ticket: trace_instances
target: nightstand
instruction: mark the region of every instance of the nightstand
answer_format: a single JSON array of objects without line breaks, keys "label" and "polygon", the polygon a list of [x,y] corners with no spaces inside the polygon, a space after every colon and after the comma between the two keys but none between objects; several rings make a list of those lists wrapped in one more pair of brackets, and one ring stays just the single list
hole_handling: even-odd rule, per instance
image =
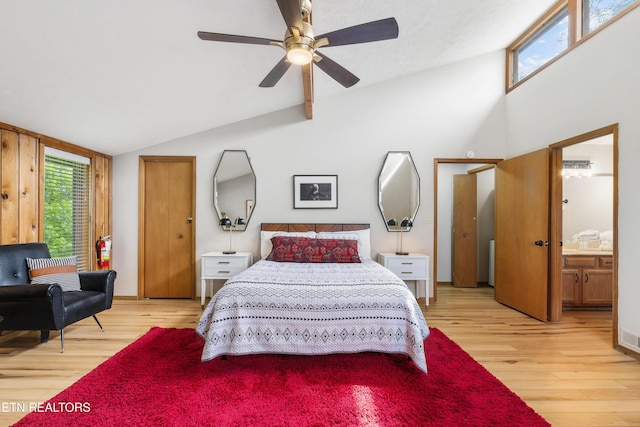
[{"label": "nightstand", "polygon": [[222,252],[210,252],[201,255],[201,304],[204,308],[206,294],[207,280],[226,280],[246,269],[253,263],[253,254],[250,252],[237,252],[234,254],[225,254]]},{"label": "nightstand", "polygon": [[[425,297],[425,304],[429,305],[429,256],[419,253],[409,253],[409,255],[397,255],[391,252],[378,253],[378,262],[390,270],[400,278],[405,281],[416,281],[415,294],[416,298],[421,297]],[[418,283],[424,282],[423,293],[419,292]]]}]

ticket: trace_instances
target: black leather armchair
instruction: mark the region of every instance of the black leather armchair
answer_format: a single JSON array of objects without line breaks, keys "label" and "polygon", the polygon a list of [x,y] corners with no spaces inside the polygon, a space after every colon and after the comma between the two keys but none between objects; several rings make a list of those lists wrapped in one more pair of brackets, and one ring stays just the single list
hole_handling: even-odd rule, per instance
[{"label": "black leather armchair", "polygon": [[0,324],[0,330],[41,330],[41,342],[47,342],[50,330],[60,330],[62,351],[64,352],[64,327],[90,316],[94,318],[100,328],[103,329],[95,314],[111,308],[113,297],[116,272],[112,270],[85,272],[79,272],[81,291],[63,292],[59,284],[30,284],[26,258],[49,258],[50,254],[47,245],[43,243],[27,243],[23,244],[0,245],[0,315],[4,318]]}]

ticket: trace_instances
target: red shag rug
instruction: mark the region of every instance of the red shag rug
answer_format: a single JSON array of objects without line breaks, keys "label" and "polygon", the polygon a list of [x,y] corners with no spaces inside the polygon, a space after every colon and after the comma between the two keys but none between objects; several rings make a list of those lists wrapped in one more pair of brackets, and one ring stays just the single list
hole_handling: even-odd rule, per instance
[{"label": "red shag rug", "polygon": [[238,356],[201,363],[200,357],[204,341],[191,329],[166,329],[154,327],[150,331],[42,406],[43,412],[33,412],[18,422],[16,426],[354,426],[550,426],[547,422],[439,330],[433,328],[425,343],[429,374],[425,375],[403,356],[376,353],[342,354],[322,356],[263,355]]}]

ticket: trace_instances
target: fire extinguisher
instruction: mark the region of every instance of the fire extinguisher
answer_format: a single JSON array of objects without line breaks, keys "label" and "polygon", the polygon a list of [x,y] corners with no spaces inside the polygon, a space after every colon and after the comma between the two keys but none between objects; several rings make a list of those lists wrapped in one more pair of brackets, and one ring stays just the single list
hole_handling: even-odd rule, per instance
[{"label": "fire extinguisher", "polygon": [[110,259],[111,243],[110,236],[106,236],[104,237],[100,237],[96,243],[96,247],[97,261],[99,267],[110,267]]}]

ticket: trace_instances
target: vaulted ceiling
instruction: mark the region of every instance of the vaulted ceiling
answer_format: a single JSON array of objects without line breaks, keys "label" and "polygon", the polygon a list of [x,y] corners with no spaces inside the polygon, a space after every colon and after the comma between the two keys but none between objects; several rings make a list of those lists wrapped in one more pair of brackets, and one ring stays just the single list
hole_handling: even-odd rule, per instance
[{"label": "vaulted ceiling", "polygon": [[[198,31],[235,34],[282,40],[286,27],[275,0],[188,0],[21,0],[0,2],[0,121],[110,154],[115,155],[275,111],[300,105],[300,118],[305,121],[303,87],[300,68],[293,65],[274,88],[259,88],[258,84],[284,55],[279,47],[203,41],[196,36]],[[394,16],[399,24],[399,38],[372,43],[331,47],[330,57],[361,79],[357,85],[347,90],[316,67],[313,77],[315,101],[331,96],[505,48],[527,27],[533,23],[556,0],[404,0],[313,0],[313,28],[317,34]]]}]

